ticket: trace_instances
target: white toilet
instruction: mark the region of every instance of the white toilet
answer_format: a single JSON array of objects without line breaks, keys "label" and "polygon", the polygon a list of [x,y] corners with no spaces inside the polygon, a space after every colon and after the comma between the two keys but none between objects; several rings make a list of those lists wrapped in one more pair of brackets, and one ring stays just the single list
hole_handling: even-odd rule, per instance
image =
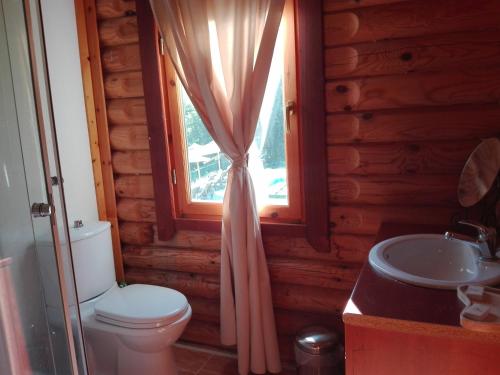
[{"label": "white toilet", "polygon": [[110,223],[106,222],[88,223],[80,228],[73,228],[70,234],[78,297],[90,374],[96,375],[163,375],[178,375],[171,347],[181,335],[190,319],[192,313],[191,308],[185,296],[179,292],[171,289],[157,286],[137,284],[121,288],[116,284],[111,240]]}]

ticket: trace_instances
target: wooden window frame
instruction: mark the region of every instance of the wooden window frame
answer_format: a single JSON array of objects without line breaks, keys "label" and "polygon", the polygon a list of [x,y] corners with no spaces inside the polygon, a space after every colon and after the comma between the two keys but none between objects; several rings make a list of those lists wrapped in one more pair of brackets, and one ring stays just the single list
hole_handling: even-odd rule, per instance
[{"label": "wooden window frame", "polygon": [[[298,119],[300,123],[301,162],[304,222],[299,224],[270,222],[263,219],[261,223],[263,235],[282,235],[298,237],[306,237],[311,246],[322,252],[330,251],[326,149],[326,125],[324,97],[322,8],[322,0],[311,0],[305,1],[295,0],[296,58],[297,75]],[[175,217],[174,204],[175,192],[172,185],[170,152],[172,137],[167,126],[169,114],[165,96],[167,89],[163,60],[160,50],[158,30],[148,1],[136,0],[142,71],[147,120],[150,139],[150,150],[159,240],[166,240],[172,237],[177,230],[221,231],[221,220],[212,220]]]},{"label": "wooden window frame", "polygon": [[[165,106],[169,115],[168,124],[168,130],[172,137],[170,163],[175,172],[174,197],[175,217],[205,220],[219,220],[222,216],[222,202],[191,201],[190,184],[187,144],[183,116],[183,105],[181,97],[181,83],[170,57],[166,53],[163,58],[165,79],[168,83],[166,87],[166,99]],[[304,222],[303,213],[303,195],[300,153],[300,134],[299,123],[296,114],[291,114],[287,117],[289,122],[284,137],[285,142],[288,197],[289,205],[268,205],[260,208],[259,213],[261,222],[278,223],[290,223],[299,224]],[[287,28],[280,30],[284,39],[283,84],[284,103],[290,102],[297,103],[296,76],[294,7],[293,0],[286,0],[284,15],[287,21],[292,21],[290,30],[287,22]],[[291,33],[293,37],[285,37]],[[282,111],[286,113],[285,106]]]}]

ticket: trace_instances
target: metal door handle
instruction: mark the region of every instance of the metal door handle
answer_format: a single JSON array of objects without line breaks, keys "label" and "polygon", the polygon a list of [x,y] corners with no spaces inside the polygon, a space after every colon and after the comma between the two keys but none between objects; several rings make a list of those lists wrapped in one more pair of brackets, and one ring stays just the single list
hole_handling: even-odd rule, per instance
[{"label": "metal door handle", "polygon": [[32,216],[36,218],[39,217],[46,217],[51,215],[52,213],[52,208],[50,204],[46,203],[33,203],[32,207],[31,208],[31,212]]},{"label": "metal door handle", "polygon": [[296,103],[293,101],[288,101],[286,104],[286,109],[285,107],[286,115],[286,130],[289,135],[291,131],[291,117],[295,112],[296,107]]}]

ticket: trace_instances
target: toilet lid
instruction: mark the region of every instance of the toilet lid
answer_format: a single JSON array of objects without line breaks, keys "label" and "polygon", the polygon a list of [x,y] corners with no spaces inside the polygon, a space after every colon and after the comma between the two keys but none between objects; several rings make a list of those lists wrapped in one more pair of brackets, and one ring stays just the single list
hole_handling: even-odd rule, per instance
[{"label": "toilet lid", "polygon": [[96,303],[95,308],[96,319],[108,323],[120,326],[132,328],[152,328],[168,325],[178,320],[185,315],[189,308],[189,305],[185,296],[181,293],[172,289],[151,285],[135,284],[122,288],[116,288],[104,296]]}]

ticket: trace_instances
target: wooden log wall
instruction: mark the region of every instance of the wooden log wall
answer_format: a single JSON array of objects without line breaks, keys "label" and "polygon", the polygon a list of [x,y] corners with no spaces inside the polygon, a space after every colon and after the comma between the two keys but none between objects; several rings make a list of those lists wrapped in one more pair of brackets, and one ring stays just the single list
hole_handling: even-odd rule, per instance
[{"label": "wooden log wall", "polygon": [[[324,44],[325,58],[328,162],[332,253],[318,253],[302,238],[264,237],[271,277],[276,316],[283,357],[291,359],[293,335],[304,325],[315,323],[327,324],[341,331],[339,316],[382,221],[445,224],[458,212],[456,193],[458,175],[468,155],[481,138],[500,135],[500,3],[496,0],[324,0]],[[218,234],[187,231],[178,232],[172,240],[165,242],[157,240],[153,189],[140,64],[135,4],[134,0],[96,0],[99,32],[112,157],[120,231],[127,281],[149,283],[172,287],[186,294],[193,307],[193,319],[183,336],[185,340],[219,347],[218,330],[220,239]]]}]

